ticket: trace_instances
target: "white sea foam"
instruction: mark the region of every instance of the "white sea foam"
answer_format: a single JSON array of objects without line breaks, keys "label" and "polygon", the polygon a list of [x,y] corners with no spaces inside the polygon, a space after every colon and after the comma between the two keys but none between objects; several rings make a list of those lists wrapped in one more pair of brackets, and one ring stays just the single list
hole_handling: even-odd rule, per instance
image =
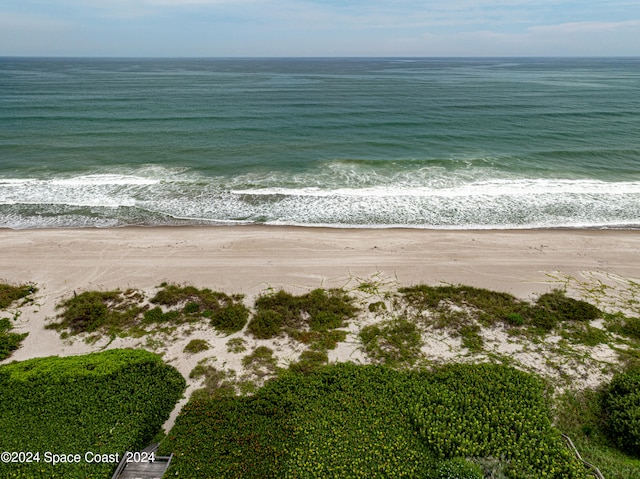
[{"label": "white sea foam", "polygon": [[0,181],[0,226],[10,227],[79,226],[111,226],[119,224],[171,224],[181,222],[227,224],[256,222],[273,224],[387,227],[396,226],[475,229],[480,228],[589,227],[640,227],[640,181],[612,182],[588,179],[512,178],[485,179],[487,171],[464,171],[460,174],[443,174],[433,170],[425,182],[425,171],[380,177],[374,181],[371,174],[359,187],[345,185],[354,181],[334,180],[331,187],[320,187],[321,182],[305,186],[309,174],[289,175],[275,173],[244,175],[229,178],[194,175],[187,171],[149,169],[121,174],[94,174],[65,178],[41,179],[4,179]]},{"label": "white sea foam", "polygon": [[234,194],[241,195],[268,196],[272,195],[291,196],[334,197],[473,197],[523,196],[545,194],[558,195],[566,195],[570,194],[583,195],[640,195],[640,182],[618,182],[614,183],[595,180],[517,179],[508,180],[478,181],[453,187],[436,187],[406,186],[402,185],[358,188],[348,188],[322,189],[318,187],[294,188],[286,188],[278,187],[235,189],[230,191]]},{"label": "white sea foam", "polygon": [[39,180],[52,185],[69,186],[79,186],[83,187],[95,185],[99,186],[104,185],[149,185],[159,183],[160,179],[155,179],[128,175],[106,174],[94,174],[90,175],[87,175],[75,177],[47,180]]}]

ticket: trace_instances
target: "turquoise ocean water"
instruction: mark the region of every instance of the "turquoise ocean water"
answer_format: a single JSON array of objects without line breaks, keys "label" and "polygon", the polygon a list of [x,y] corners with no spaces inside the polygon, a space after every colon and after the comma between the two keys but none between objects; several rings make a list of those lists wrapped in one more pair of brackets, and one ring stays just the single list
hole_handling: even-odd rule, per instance
[{"label": "turquoise ocean water", "polygon": [[123,59],[36,59],[0,58],[0,227],[19,228],[94,226],[264,223],[268,224],[439,228],[640,227],[640,59]]}]

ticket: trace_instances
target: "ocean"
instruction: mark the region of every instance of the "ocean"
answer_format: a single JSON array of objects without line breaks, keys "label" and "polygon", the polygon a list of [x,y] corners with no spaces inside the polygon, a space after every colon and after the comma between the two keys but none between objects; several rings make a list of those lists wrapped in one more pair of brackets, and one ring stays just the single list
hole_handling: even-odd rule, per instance
[{"label": "ocean", "polygon": [[134,59],[0,58],[0,227],[16,229],[125,226],[263,224],[344,227],[402,227],[447,229],[568,228],[640,228],[640,58],[452,58],[174,59]]}]

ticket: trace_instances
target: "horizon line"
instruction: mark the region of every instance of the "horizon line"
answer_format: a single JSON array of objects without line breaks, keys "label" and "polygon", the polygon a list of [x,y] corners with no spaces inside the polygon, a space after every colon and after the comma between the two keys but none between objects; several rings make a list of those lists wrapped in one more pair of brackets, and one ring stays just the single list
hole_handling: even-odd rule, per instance
[{"label": "horizon line", "polygon": [[292,55],[272,56],[268,55],[260,56],[241,55],[233,56],[194,56],[185,55],[171,56],[153,56],[135,55],[129,56],[111,55],[9,55],[0,54],[0,59],[85,59],[146,60],[239,60],[300,59],[424,59],[640,59],[640,55],[430,55],[426,56],[404,55],[384,55],[380,56],[370,55],[312,55],[308,56]]}]

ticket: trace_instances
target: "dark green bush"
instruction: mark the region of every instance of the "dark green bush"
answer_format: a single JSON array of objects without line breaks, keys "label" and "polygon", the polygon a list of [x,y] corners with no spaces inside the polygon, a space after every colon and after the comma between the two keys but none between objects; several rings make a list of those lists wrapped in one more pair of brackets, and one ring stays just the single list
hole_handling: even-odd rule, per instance
[{"label": "dark green bush", "polygon": [[[0,318],[0,360],[5,359],[11,355],[13,351],[19,348],[22,342],[28,335],[28,333],[12,333],[13,326],[9,318]],[[7,308],[17,301],[22,299],[23,303],[29,301],[29,296],[37,291],[34,285],[12,285],[4,283],[0,283],[0,311]]]},{"label": "dark green bush", "polygon": [[234,303],[225,306],[211,314],[211,325],[218,330],[229,334],[235,332],[239,331],[244,327],[248,320],[249,314],[248,308],[241,303]]},{"label": "dark green bush", "polygon": [[355,316],[357,309],[353,304],[353,300],[345,291],[338,289],[331,289],[327,291],[322,289],[316,289],[305,295],[301,296],[301,310],[305,312],[309,315],[309,325],[312,331],[324,331],[344,326],[344,321]]},{"label": "dark green bush", "polygon": [[116,291],[94,291],[84,292],[60,303],[57,308],[63,311],[57,316],[60,321],[46,326],[60,330],[69,330],[73,334],[100,331],[111,334],[148,333],[160,327],[165,328],[209,318],[213,326],[225,333],[232,333],[243,328],[249,316],[249,310],[241,303],[242,295],[229,296],[224,293],[187,286],[180,286],[172,284],[165,284],[150,301],[165,307],[156,306],[150,309],[144,302],[144,296],[138,290]]},{"label": "dark green bush", "polygon": [[211,290],[207,288],[200,289],[193,286],[185,286],[163,283],[161,288],[151,300],[152,303],[167,306],[176,306],[181,304],[187,309],[189,313],[194,313],[200,311],[214,311],[225,305],[228,305],[241,300],[243,295],[236,295],[230,296],[224,293]]},{"label": "dark green bush", "polygon": [[166,324],[172,323],[176,321],[180,318],[180,311],[169,311],[165,312],[159,307],[157,306],[144,312],[143,316],[144,322],[149,323],[155,323],[159,324],[168,323]]},{"label": "dark green bush", "polygon": [[109,311],[108,304],[113,304],[119,300],[120,296],[120,291],[111,291],[107,292],[84,292],[65,301],[59,305],[59,308],[64,308],[64,312],[59,316],[73,333],[94,331],[105,323],[107,319]]},{"label": "dark green bush", "polygon": [[506,321],[510,314],[519,313],[525,305],[522,301],[507,293],[499,292],[463,285],[430,286],[425,284],[412,287],[405,287],[398,290],[403,296],[404,300],[413,307],[419,310],[434,309],[441,307],[443,302],[474,308],[479,314],[479,319],[484,322],[490,324],[496,321]]},{"label": "dark green bush", "polygon": [[187,302],[183,308],[183,313],[186,315],[192,315],[200,312],[201,308],[200,304],[196,302]]},{"label": "dark green bush", "polygon": [[556,290],[542,295],[536,300],[536,306],[542,309],[549,314],[554,316],[559,322],[573,321],[586,322],[597,319],[602,316],[602,312],[595,306],[587,302],[567,297],[562,290]]},{"label": "dark green bush", "polygon": [[623,321],[620,331],[623,334],[632,338],[640,340],[640,317],[626,317]]},{"label": "dark green bush", "polygon": [[624,373],[616,375],[603,395],[603,407],[607,430],[613,442],[621,449],[636,456],[640,456],[640,367],[635,367]]},{"label": "dark green bush", "polygon": [[468,321],[467,315],[461,315],[459,310],[451,310],[451,304],[468,311],[483,325],[492,325],[498,321],[511,327],[531,326],[545,333],[555,329],[561,322],[587,322],[601,317],[603,313],[596,307],[587,302],[566,297],[563,291],[557,290],[541,295],[533,305],[520,300],[509,294],[461,285],[432,286],[418,285],[413,287],[399,289],[405,303],[421,314],[428,310],[437,312],[439,327],[447,327],[455,330]]},{"label": "dark green bush", "polygon": [[505,317],[506,322],[511,325],[516,326],[523,326],[525,321],[522,315],[518,313],[508,313]]},{"label": "dark green bush", "polygon": [[[41,358],[0,366],[0,450],[69,453],[83,453],[87,451],[111,454],[140,449],[148,445],[170,413],[185,388],[185,381],[175,369],[163,363],[159,356],[145,351],[127,350],[110,350],[105,352],[64,358]],[[0,478],[64,478],[77,479],[109,477],[117,465],[81,463],[52,465],[41,463],[13,464],[0,464]]]},{"label": "dark green bush", "polygon": [[69,329],[72,333],[93,332],[102,329],[113,331],[118,331],[137,322],[145,309],[139,305],[140,295],[133,290],[122,292],[118,290],[112,291],[87,291],[66,300],[56,306],[63,311],[58,315],[59,323],[54,323],[47,326],[60,330]]},{"label": "dark green bush", "polygon": [[541,330],[545,332],[550,332],[559,325],[558,317],[553,313],[541,308],[531,308],[529,315],[529,321],[532,326]]},{"label": "dark green bush", "polygon": [[248,329],[253,335],[260,339],[265,339],[277,336],[282,332],[286,332],[293,336],[308,327],[311,331],[324,332],[343,326],[345,321],[354,316],[357,311],[353,299],[345,291],[338,289],[327,290],[317,289],[303,295],[296,296],[281,290],[277,292],[259,296],[255,302],[256,313],[249,324]]},{"label": "dark green bush", "polygon": [[248,330],[253,336],[259,339],[270,339],[280,334],[283,323],[283,316],[272,310],[258,310],[249,323]]},{"label": "dark green bush", "polygon": [[289,371],[268,382],[251,397],[233,397],[190,401],[177,419],[175,426],[161,446],[161,452],[174,451],[175,457],[167,476],[185,479],[205,477],[238,478],[375,478],[401,477],[438,479],[456,473],[474,479],[482,477],[480,469],[462,459],[467,457],[500,458],[507,466],[508,477],[515,479],[538,477],[587,479],[585,470],[565,447],[558,431],[552,428],[542,383],[530,375],[504,366],[490,365],[459,365],[428,372],[404,372],[378,366],[357,366],[350,363],[318,367],[304,375]]},{"label": "dark green bush", "polygon": [[19,348],[21,343],[28,335],[28,333],[12,333],[12,324],[8,318],[2,318],[0,321],[0,361],[10,356],[12,352]]}]

